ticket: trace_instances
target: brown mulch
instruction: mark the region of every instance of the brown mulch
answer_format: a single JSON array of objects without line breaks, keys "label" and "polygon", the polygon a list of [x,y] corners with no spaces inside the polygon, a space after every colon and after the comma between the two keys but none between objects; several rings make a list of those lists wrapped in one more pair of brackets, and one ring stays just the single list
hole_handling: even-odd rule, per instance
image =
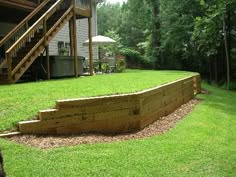
[{"label": "brown mulch", "polygon": [[140,131],[131,133],[123,134],[112,135],[90,134],[85,134],[70,136],[42,136],[28,135],[14,136],[9,139],[18,143],[43,149],[48,149],[61,147],[68,146],[73,146],[83,144],[91,144],[107,142],[121,141],[126,140],[142,138],[149,137],[156,135],[164,134],[166,132],[175,127],[176,123],[182,119],[193,110],[194,106],[198,104],[201,101],[197,99],[194,99],[183,105],[175,111],[169,115],[161,118],[152,124]]}]

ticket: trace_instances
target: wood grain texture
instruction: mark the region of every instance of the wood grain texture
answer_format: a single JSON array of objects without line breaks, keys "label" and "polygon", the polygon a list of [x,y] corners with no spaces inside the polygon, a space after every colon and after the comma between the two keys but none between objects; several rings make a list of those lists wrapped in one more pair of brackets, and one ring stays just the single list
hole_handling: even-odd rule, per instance
[{"label": "wood grain texture", "polygon": [[171,113],[183,104],[194,98],[195,89],[201,88],[200,83],[200,75],[195,75],[190,77],[157,87],[136,93],[130,94],[116,95],[86,98],[62,100],[57,101],[55,109],[43,110],[38,113],[39,120],[20,122],[19,125],[20,132],[28,134],[74,134],[87,132],[108,133],[120,133],[140,130],[162,117]]}]

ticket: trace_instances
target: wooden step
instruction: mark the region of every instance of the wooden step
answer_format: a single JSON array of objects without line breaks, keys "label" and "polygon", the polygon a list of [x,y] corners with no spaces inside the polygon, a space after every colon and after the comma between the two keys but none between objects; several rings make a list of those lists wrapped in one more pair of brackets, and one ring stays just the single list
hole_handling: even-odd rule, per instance
[{"label": "wooden step", "polygon": [[57,0],[52,0],[48,2],[35,16],[29,21],[29,25],[32,26],[46,11],[47,13],[47,11],[56,1]]},{"label": "wooden step", "polygon": [[[45,47],[45,43],[43,43],[35,49],[35,45],[43,38],[43,30],[41,29],[39,29],[30,40],[31,41],[26,42],[24,46],[17,52],[16,57],[13,58],[12,66],[13,70],[22,60],[22,59],[26,59],[24,63],[22,63],[20,67],[15,73],[12,78],[13,82],[14,83],[18,81],[28,69],[44,49]],[[65,24],[69,19],[72,16],[70,12],[69,15],[65,16],[63,20],[62,20],[60,24],[57,24],[57,27],[54,29],[53,30],[51,29],[63,15],[66,11],[67,10],[61,10],[56,12],[48,19],[47,26],[47,31],[51,30],[49,35],[46,40],[47,40],[48,43],[56,34]],[[27,54],[33,49],[35,50],[33,52],[32,50],[32,55],[28,56]],[[24,58],[26,57],[26,56],[29,58]]]}]

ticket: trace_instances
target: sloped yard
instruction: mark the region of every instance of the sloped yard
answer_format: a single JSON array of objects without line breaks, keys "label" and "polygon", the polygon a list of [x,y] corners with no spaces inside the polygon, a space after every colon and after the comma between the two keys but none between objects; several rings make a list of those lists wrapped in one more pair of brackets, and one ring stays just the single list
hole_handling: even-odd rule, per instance
[{"label": "sloped yard", "polygon": [[[3,150],[5,161],[5,166],[8,176],[26,177],[30,176],[49,177],[55,176],[59,177],[68,176],[172,176],[236,176],[236,114],[235,103],[236,105],[236,93],[217,89],[204,84],[204,88],[208,90],[208,94],[200,95],[197,97],[203,100],[196,106],[192,112],[177,124],[175,128],[162,135],[141,139],[109,143],[104,143],[57,148],[55,149],[43,150],[22,145],[12,142],[8,140],[0,139],[0,145]],[[144,87],[154,86],[156,84],[149,79],[158,78],[154,71],[147,72],[143,71],[141,73],[147,77],[143,80],[149,81],[150,85],[146,84]],[[132,88],[134,78],[130,80],[127,79],[127,83],[126,87]],[[133,74],[133,72],[120,75],[126,81],[127,76]],[[183,77],[183,74],[190,74],[177,72],[177,77]],[[11,86],[13,91],[15,87],[22,87],[27,85]],[[136,81],[140,80],[137,73],[133,75],[138,77]],[[68,97],[75,96],[67,94]],[[96,77],[87,79],[96,79]],[[7,127],[6,123],[3,127]],[[110,77],[116,77],[111,75]]]},{"label": "sloped yard", "polygon": [[41,82],[21,84],[6,86],[0,86],[0,132],[4,130],[12,128],[18,121],[23,120],[32,119],[37,113],[40,110],[51,108],[55,107],[55,101],[61,99],[76,98],[92,96],[105,95],[124,93],[130,93],[150,88],[176,80],[182,78],[189,76],[193,73],[189,72],[173,71],[150,71],[128,70],[127,72],[118,74],[100,75],[93,77],[86,77],[75,79],[54,80],[45,82]]}]

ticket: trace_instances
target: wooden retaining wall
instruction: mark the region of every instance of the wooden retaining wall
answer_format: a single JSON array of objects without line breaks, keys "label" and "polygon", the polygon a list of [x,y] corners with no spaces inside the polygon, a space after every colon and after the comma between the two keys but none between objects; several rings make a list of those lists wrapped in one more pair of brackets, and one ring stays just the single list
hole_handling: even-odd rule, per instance
[{"label": "wooden retaining wall", "polygon": [[19,131],[24,134],[75,134],[87,132],[110,133],[119,133],[140,130],[152,123],[161,117],[168,115],[183,104],[194,98],[194,95],[200,93],[201,89],[201,84],[200,75],[196,74],[196,75],[150,89],[144,91],[131,94],[127,94],[108,96],[97,97],[77,99],[62,100],[56,101],[56,109],[52,109],[40,111],[38,115],[38,120],[19,122]]}]

